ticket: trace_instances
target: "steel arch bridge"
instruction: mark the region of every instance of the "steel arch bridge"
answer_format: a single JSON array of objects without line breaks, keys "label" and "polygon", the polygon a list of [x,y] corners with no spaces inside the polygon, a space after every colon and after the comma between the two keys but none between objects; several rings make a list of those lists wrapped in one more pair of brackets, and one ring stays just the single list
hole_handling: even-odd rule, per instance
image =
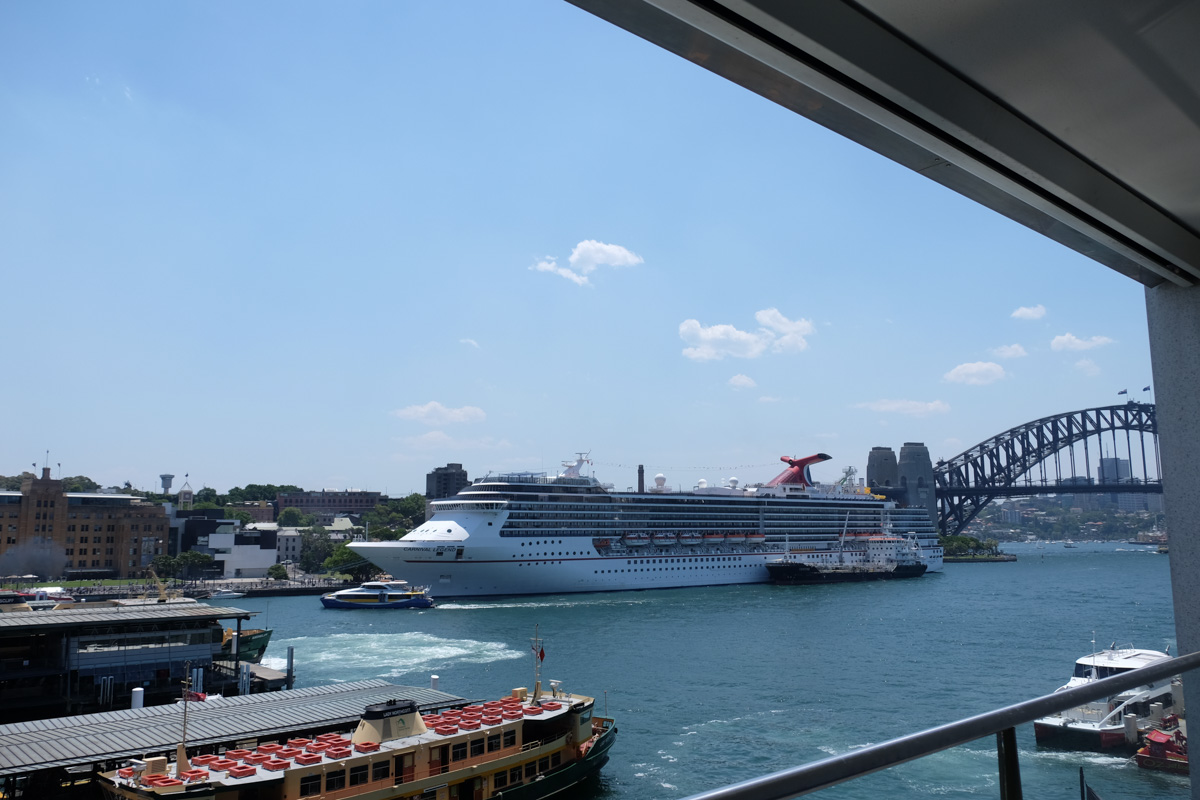
[{"label": "steel arch bridge", "polygon": [[[1012,428],[934,466],[939,530],[944,534],[959,534],[991,500],[998,498],[1059,492],[1086,493],[1161,493],[1155,405],[1131,401],[1125,404],[1077,411],[1046,417]],[[1140,454],[1141,478],[1115,476],[1096,483],[1090,478],[1093,459],[1099,465],[1103,447],[1111,442],[1113,456],[1126,456],[1132,469]],[[1118,446],[1117,432],[1125,432],[1124,454]],[[1088,444],[1095,439],[1102,449],[1093,454]],[[1069,465],[1069,476],[1063,477],[1064,461]],[[1081,477],[1077,469],[1081,459],[1084,470]],[[1147,452],[1147,434],[1153,447]],[[1149,478],[1151,468],[1155,477]]]}]

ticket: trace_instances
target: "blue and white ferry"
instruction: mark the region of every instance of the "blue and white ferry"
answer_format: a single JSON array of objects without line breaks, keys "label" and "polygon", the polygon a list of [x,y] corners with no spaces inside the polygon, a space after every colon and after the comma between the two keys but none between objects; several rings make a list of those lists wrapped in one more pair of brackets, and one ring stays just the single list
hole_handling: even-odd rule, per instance
[{"label": "blue and white ferry", "polygon": [[321,597],[321,602],[325,608],[347,609],[352,608],[414,608],[421,609],[434,607],[433,599],[425,588],[412,586],[401,580],[391,581],[368,581],[357,587],[328,593]]}]

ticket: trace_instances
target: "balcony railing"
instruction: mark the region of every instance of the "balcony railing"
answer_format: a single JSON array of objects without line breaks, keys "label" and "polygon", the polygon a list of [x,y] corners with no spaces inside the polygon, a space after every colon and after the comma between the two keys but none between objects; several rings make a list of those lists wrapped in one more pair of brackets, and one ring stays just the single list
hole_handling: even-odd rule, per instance
[{"label": "balcony railing", "polygon": [[1017,726],[1137,687],[1185,673],[1200,667],[1200,651],[1074,688],[1044,696],[830,758],[694,795],[687,800],[784,800],[813,792],[989,736],[996,735],[1001,800],[1018,800],[1022,797],[1016,739]]}]

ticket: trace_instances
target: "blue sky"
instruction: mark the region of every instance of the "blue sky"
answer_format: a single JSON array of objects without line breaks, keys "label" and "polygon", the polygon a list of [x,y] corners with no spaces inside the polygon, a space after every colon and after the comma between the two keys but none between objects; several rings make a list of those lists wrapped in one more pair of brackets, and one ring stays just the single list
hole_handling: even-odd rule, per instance
[{"label": "blue sky", "polygon": [[13,474],[46,456],[65,473],[152,488],[164,471],[222,490],[252,482],[419,492],[431,467],[461,461],[474,478],[490,470],[552,469],[578,449],[591,452],[599,478],[627,487],[639,462],[676,484],[775,476],[781,455],[832,454],[815,477],[834,480],[846,465],[863,469],[870,447],[923,440],[941,458],[1031,418],[1152,395],[1143,292],[1138,284],[660,49],[558,0],[502,3],[6,3],[0,11],[0,258],[8,383],[0,398],[5,425],[0,473]]}]

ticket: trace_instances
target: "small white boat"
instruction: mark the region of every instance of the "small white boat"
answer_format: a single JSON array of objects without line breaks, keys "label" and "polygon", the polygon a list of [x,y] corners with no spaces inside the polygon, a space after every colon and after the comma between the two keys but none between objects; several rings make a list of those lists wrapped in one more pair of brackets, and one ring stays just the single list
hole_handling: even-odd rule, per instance
[{"label": "small white boat", "polygon": [[[1162,718],[1174,713],[1173,679],[1167,678],[1131,689],[1060,713],[1039,719],[1034,722],[1035,737],[1039,744],[1051,744],[1099,750],[1126,746],[1124,718],[1127,714],[1136,715],[1139,731],[1161,723]],[[1101,679],[1157,663],[1170,657],[1167,652],[1139,649],[1128,646],[1117,647],[1115,642],[1109,649],[1083,656],[1076,661],[1073,674],[1068,683],[1058,688],[1056,692],[1079,687]]]},{"label": "small white boat", "polygon": [[208,599],[215,600],[222,600],[242,598],[246,596],[244,592],[238,592],[227,589],[222,589],[211,593]]},{"label": "small white boat", "polygon": [[654,545],[663,546],[669,546],[677,543],[677,537],[674,532],[666,531],[657,531],[652,534],[652,541]]}]

